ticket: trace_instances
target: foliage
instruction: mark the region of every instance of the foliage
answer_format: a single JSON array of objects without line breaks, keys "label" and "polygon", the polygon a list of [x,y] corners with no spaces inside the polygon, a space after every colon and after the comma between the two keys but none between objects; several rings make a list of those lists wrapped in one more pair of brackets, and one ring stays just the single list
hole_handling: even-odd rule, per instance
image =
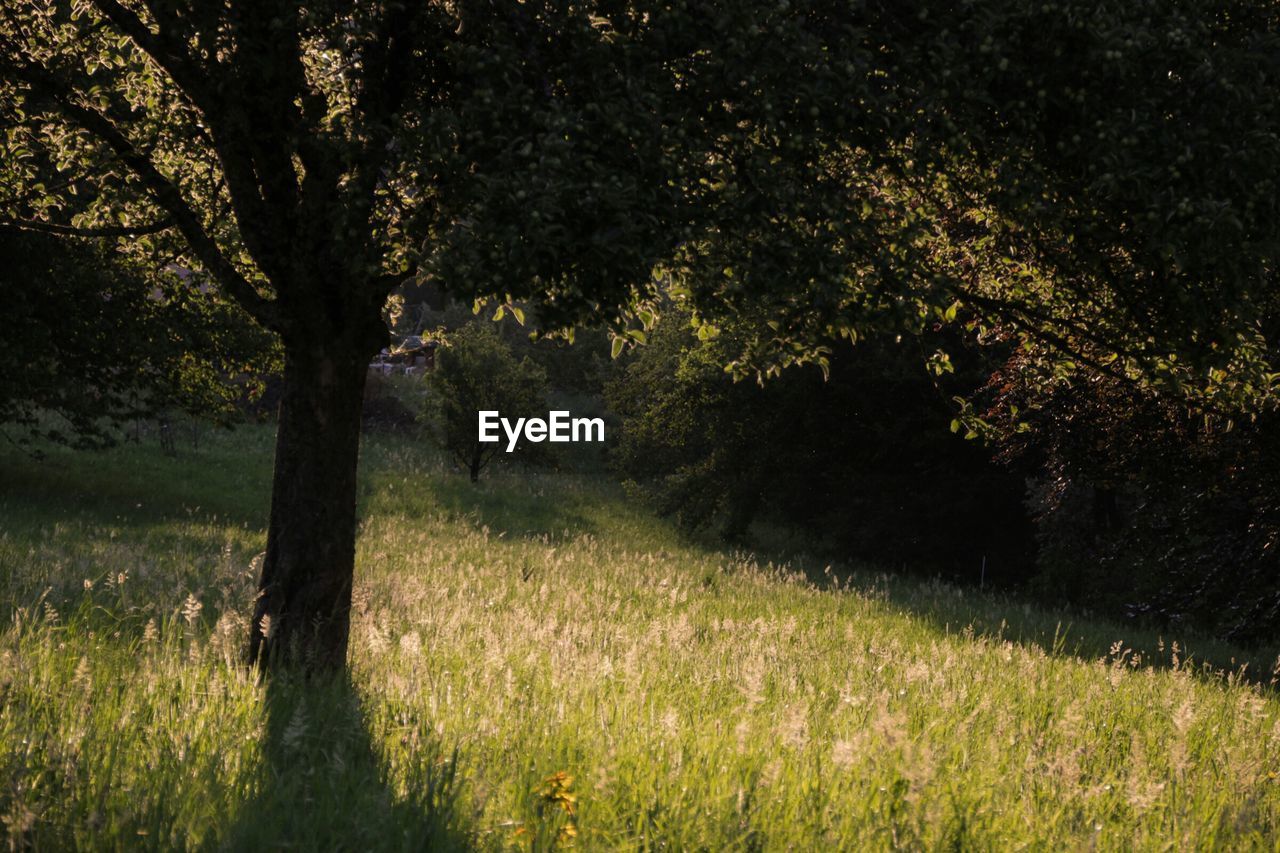
[{"label": "foliage", "polygon": [[[499,441],[482,443],[478,438],[477,412],[496,411],[514,423],[516,418],[546,416],[546,373],[526,357],[518,360],[488,321],[475,321],[449,334],[438,354],[436,368],[429,373],[429,385],[437,396],[440,412],[438,431],[441,445],[469,474],[473,482],[478,480],[480,472],[497,454],[506,452],[507,440],[499,428]],[[522,438],[515,451],[525,460],[536,457],[539,445],[530,445]]]},{"label": "foliage", "polygon": [[420,375],[391,374],[387,375],[371,371],[366,382],[362,412],[363,429],[417,432],[431,405],[431,399],[424,380]]},{"label": "foliage", "polygon": [[[702,317],[716,322],[745,308],[765,321],[737,367],[772,369],[798,359],[819,359],[834,335],[915,329],[937,317],[1008,326],[1058,362],[1092,345],[1121,360],[1114,369],[1197,384],[1168,360],[1175,356],[1221,365],[1253,344],[1257,312],[1270,302],[1277,207],[1271,184],[1279,144],[1275,111],[1250,108],[1276,81],[1275,10],[1244,2],[1200,3],[1194,15],[1178,0],[1138,5],[1090,2],[963,4],[736,4],[733,8],[681,3],[650,17],[642,5],[598,11],[595,29],[543,9],[526,17],[494,9],[484,21],[488,44],[474,47],[475,78],[490,99],[464,103],[462,147],[475,171],[444,186],[458,226],[440,235],[433,261],[483,295],[505,286],[512,297],[550,303],[553,314],[608,313],[619,291],[652,296],[673,278]],[[583,247],[574,278],[548,250],[568,234]],[[550,32],[563,52],[528,53],[515,34]],[[1270,389],[1264,365],[1252,364],[1255,387],[1234,387],[1242,397]],[[644,335],[655,307],[637,309],[627,334]],[[629,96],[642,102],[622,117],[611,108]]]},{"label": "foliage", "polygon": [[[7,5],[0,38],[6,81],[0,96],[11,127],[4,176],[8,217],[47,227],[131,234],[130,250],[149,256],[168,249],[206,270],[268,327],[365,335],[388,291],[410,271],[434,277],[458,296],[527,302],[545,327],[601,321],[643,337],[655,296],[673,277],[705,320],[751,305],[774,324],[751,338],[740,369],[819,358],[832,335],[917,327],[935,316],[1010,327],[1052,358],[1114,358],[1113,370],[1251,401],[1274,384],[1257,349],[1256,317],[1272,303],[1277,207],[1276,10],[1244,0],[1156,0],[1150,3],[827,4],[484,4],[260,3],[241,16],[219,6],[100,0]],[[326,303],[347,309],[342,324],[313,310]],[[1182,366],[1234,368],[1223,380]]]},{"label": "foliage", "polygon": [[[223,422],[236,416],[236,404],[260,391],[262,376],[273,362],[273,344],[235,308],[211,293],[174,285],[186,285],[175,272],[151,276],[152,290],[144,287],[145,274],[107,251],[79,241],[0,227],[0,302],[6,306],[4,346],[0,348],[0,421],[19,425],[25,434],[89,444],[111,441],[111,426],[126,418],[148,416],[172,406]],[[48,418],[50,414],[60,417],[55,426]]]},{"label": "foliage", "polygon": [[[572,340],[559,336],[542,335],[532,328],[522,310],[519,317],[513,312],[505,312],[492,323],[499,336],[516,358],[527,358],[546,371],[548,385],[553,391],[567,395],[599,395],[606,375],[611,369],[607,331],[596,327],[577,330]],[[443,307],[436,308],[425,302],[407,303],[404,316],[413,318],[399,327],[400,335],[430,336],[449,333],[475,322],[477,313],[472,305],[465,305],[453,300],[445,300]]]},{"label": "foliage", "polygon": [[1022,481],[992,464],[984,447],[951,434],[946,428],[955,388],[973,387],[987,354],[974,352],[962,374],[931,375],[922,367],[926,350],[939,348],[948,338],[940,333],[897,341],[870,340],[831,353],[825,378],[817,369],[789,369],[764,384],[734,380],[722,368],[740,342],[729,332],[698,342],[689,325],[664,322],[608,388],[610,404],[623,421],[615,460],[663,514],[675,514],[688,528],[720,523],[724,535],[738,539],[757,516],[799,527],[866,560],[926,572],[943,570],[979,581],[984,560],[990,563],[989,580],[1018,581],[1030,559],[1029,527],[1021,506]]},{"label": "foliage", "polygon": [[1280,628],[1280,586],[1276,550],[1280,534],[1280,493],[1269,473],[1280,458],[1274,413],[1243,421],[1189,411],[1138,386],[1095,375],[1082,383],[1035,384],[1015,358],[993,377],[992,386],[999,390],[996,406],[1021,408],[1016,432],[1008,419],[992,418],[1000,434],[998,446],[1005,460],[1035,479],[1031,495],[1040,546],[1038,586],[1044,594],[1118,616],[1138,617],[1168,626],[1194,625],[1241,642],[1264,642]]},{"label": "foliage", "polygon": [[[1280,704],[1271,690],[1205,673],[1201,660],[1244,662],[1241,651],[1200,638],[1155,633],[947,587],[834,569],[838,587],[807,561],[769,566],[765,557],[693,547],[595,478],[501,474],[474,489],[418,444],[375,438],[366,444],[350,682],[277,678],[261,683],[235,664],[254,554],[262,550],[273,441],[270,430],[251,428],[216,436],[197,453],[174,459],[134,446],[87,456],[54,447],[44,465],[0,448],[0,797],[1,833],[18,848],[515,849],[530,835],[553,838],[567,817],[550,782],[570,776],[579,849],[792,849],[885,847],[1058,848],[1266,847],[1280,830],[1280,759],[1273,740]],[[1266,678],[1270,657],[1249,670]]]}]

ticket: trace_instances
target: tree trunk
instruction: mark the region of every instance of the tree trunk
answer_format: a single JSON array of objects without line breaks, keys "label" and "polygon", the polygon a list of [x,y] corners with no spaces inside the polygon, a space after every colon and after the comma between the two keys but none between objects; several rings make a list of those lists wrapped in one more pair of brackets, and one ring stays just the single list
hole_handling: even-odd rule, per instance
[{"label": "tree trunk", "polygon": [[361,346],[333,339],[325,343],[286,347],[283,395],[280,407],[267,546],[250,633],[248,654],[251,662],[263,668],[285,663],[300,664],[310,670],[339,670],[346,664],[356,529],[356,483],[362,404],[368,359]]}]

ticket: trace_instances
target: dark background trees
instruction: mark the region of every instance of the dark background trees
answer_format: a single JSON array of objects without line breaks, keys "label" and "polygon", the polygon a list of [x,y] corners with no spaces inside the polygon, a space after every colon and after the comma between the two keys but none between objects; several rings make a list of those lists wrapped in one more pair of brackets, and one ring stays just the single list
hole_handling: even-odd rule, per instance
[{"label": "dark background trees", "polygon": [[[1251,418],[1233,418],[1197,410],[1146,389],[1096,374],[1071,383],[1034,381],[1015,358],[992,376],[995,432],[992,449],[1006,466],[1028,477],[1028,510],[1034,520],[1038,547],[1037,570],[1028,587],[1032,594],[1121,618],[1133,618],[1174,629],[1194,627],[1245,645],[1269,641],[1280,627],[1280,575],[1276,554],[1280,539],[1280,499],[1274,475],[1280,454],[1273,411]],[[1021,431],[1015,431],[1007,414],[1010,405],[1020,407]]]},{"label": "dark background trees", "polygon": [[123,421],[181,411],[218,423],[232,422],[260,393],[276,357],[274,341],[213,289],[186,282],[187,271],[140,269],[100,244],[0,226],[0,304],[5,305],[4,346],[0,348],[0,422],[17,428],[10,437],[19,443],[35,437],[95,447],[114,440]]},{"label": "dark background trees", "polygon": [[829,357],[827,377],[815,367],[789,369],[763,384],[733,380],[723,366],[740,345],[730,332],[700,342],[687,324],[673,316],[635,355],[608,385],[608,401],[622,421],[613,459],[621,471],[660,510],[691,528],[710,527],[729,539],[740,540],[755,519],[804,531],[810,542],[854,559],[898,569],[980,581],[986,562],[988,582],[1017,583],[1029,576],[1034,558],[1030,524],[1023,508],[1023,478],[992,461],[990,449],[949,431],[956,393],[970,391],[983,378],[984,353],[974,353],[968,369],[938,377],[926,369],[924,347],[936,348],[945,336],[869,340],[856,347],[838,346]]}]

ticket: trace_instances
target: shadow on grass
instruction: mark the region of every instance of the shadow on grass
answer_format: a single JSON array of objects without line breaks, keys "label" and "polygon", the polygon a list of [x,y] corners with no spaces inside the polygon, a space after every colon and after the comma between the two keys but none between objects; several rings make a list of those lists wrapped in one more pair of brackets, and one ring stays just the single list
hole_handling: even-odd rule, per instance
[{"label": "shadow on grass", "polygon": [[759,550],[756,558],[788,563],[819,589],[851,588],[883,601],[886,607],[917,621],[936,633],[1012,644],[1038,649],[1054,657],[1073,657],[1084,662],[1108,661],[1129,669],[1184,670],[1206,683],[1243,682],[1274,690],[1272,670],[1280,648],[1242,648],[1187,629],[1173,629],[1137,622],[1122,622],[1099,615],[1048,606],[1008,591],[986,591],[942,581],[836,565],[829,574],[825,568],[833,563],[795,552],[770,552]]},{"label": "shadow on grass", "polygon": [[970,634],[1041,649],[1050,656],[1072,656],[1087,663],[1104,660],[1127,669],[1185,670],[1205,683],[1243,682],[1274,690],[1272,668],[1277,659],[1275,649],[1243,648],[1185,629],[1169,628],[1135,622],[1124,623],[1095,615],[1047,609],[1004,593],[982,593],[973,589],[930,596],[900,588],[889,591],[888,604],[931,625],[935,630],[952,634]]},{"label": "shadow on grass", "polygon": [[[267,683],[265,730],[262,734],[263,764],[256,795],[241,806],[237,821],[223,837],[221,847],[238,850],[460,850],[469,848],[469,837],[456,807],[459,790],[455,756],[443,752],[429,735],[417,747],[412,766],[404,772],[401,794],[394,789],[369,730],[358,693],[347,674],[316,680],[286,672],[274,675]],[[407,727],[400,735],[411,748],[418,743],[418,731]]]},{"label": "shadow on grass", "polygon": [[127,447],[102,451],[75,453],[63,450],[37,460],[10,455],[0,461],[3,472],[0,503],[6,504],[6,515],[41,521],[45,515],[56,521],[77,513],[104,524],[125,518],[132,523],[185,519],[198,508],[200,516],[217,516],[235,524],[260,525],[266,516],[270,471],[268,461],[248,455],[232,460],[225,455],[202,451],[167,457]]},{"label": "shadow on grass", "polygon": [[559,540],[584,534],[599,535],[605,531],[597,514],[601,505],[609,502],[599,487],[580,475],[507,469],[484,475],[478,483],[472,483],[466,476],[447,468],[414,473],[408,484],[393,471],[371,465],[362,471],[360,516],[442,517],[465,522],[476,528],[487,527],[493,535],[505,534],[509,537]]},{"label": "shadow on grass", "polygon": [[441,507],[452,515],[473,518],[478,525],[488,526],[494,533],[503,532],[510,536],[536,538],[544,536],[555,539],[586,534],[596,535],[599,531],[594,521],[576,508],[561,500],[561,495],[551,493],[540,495],[515,492],[500,485],[490,488],[486,484],[450,483],[435,488],[435,495]]}]

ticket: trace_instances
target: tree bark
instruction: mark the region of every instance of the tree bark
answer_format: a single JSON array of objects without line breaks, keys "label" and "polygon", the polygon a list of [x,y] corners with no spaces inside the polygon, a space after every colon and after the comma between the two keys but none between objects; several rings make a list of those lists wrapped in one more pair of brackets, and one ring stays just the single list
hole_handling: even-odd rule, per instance
[{"label": "tree bark", "polygon": [[357,474],[362,403],[368,360],[365,348],[339,339],[325,343],[286,347],[283,395],[280,407],[267,546],[250,632],[248,654],[251,662],[262,668],[295,663],[313,671],[342,669],[346,662],[355,549]]}]

